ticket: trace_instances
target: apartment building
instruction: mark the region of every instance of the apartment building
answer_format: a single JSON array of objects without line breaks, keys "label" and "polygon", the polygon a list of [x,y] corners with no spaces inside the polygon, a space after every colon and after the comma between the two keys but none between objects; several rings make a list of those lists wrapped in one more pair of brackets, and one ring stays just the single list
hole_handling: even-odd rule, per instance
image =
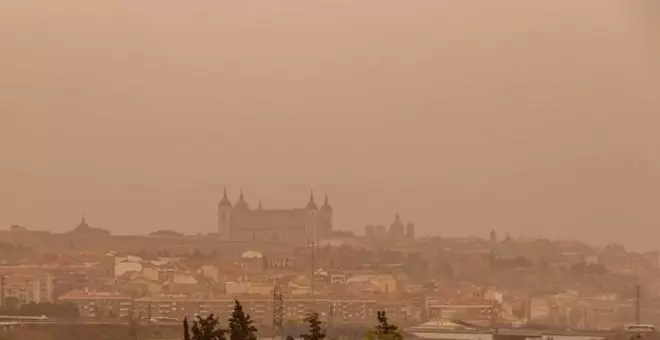
[{"label": "apartment building", "polygon": [[128,317],[133,307],[133,303],[130,297],[122,294],[109,292],[98,292],[86,290],[75,290],[64,294],[57,299],[61,301],[75,304],[78,308],[80,316],[84,318],[104,320],[105,319],[123,319]]},{"label": "apartment building", "polygon": [[9,274],[4,274],[1,287],[4,297],[15,297],[21,303],[38,303],[53,302],[53,276],[46,272],[37,271],[33,272],[28,271],[26,272],[20,272]]}]

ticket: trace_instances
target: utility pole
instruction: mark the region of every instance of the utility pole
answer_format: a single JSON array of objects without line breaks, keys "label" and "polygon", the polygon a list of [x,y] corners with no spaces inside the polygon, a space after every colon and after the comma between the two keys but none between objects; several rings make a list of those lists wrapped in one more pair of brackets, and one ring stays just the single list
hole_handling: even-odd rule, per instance
[{"label": "utility pole", "polygon": [[128,336],[134,339],[137,339],[138,335],[138,330],[139,318],[138,320],[135,314],[135,299],[134,295],[136,294],[131,294],[131,305],[128,314]]},{"label": "utility pole", "polygon": [[273,338],[275,338],[278,334],[281,340],[283,337],[283,298],[279,282],[276,281],[273,292],[273,333],[274,331]]},{"label": "utility pole", "polygon": [[5,305],[5,286],[6,276],[4,275],[0,275],[0,309],[4,309]]},{"label": "utility pole", "polygon": [[313,242],[309,245],[311,252],[311,294],[313,299],[314,299],[315,291],[315,277],[314,279],[315,273],[315,243]]},{"label": "utility pole", "polygon": [[637,325],[641,325],[641,314],[640,295],[641,288],[639,284],[636,284],[635,287],[636,292],[635,321]]},{"label": "utility pole", "polygon": [[311,253],[311,266],[310,287],[311,293],[310,312],[314,312],[316,310],[315,287],[315,244],[313,241],[307,245],[310,249]]}]

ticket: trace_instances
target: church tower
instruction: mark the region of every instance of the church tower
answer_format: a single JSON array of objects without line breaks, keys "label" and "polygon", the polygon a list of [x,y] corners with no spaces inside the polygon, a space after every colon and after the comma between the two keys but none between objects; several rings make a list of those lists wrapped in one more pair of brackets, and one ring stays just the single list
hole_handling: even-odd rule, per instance
[{"label": "church tower", "polygon": [[318,207],[315,202],[314,197],[313,191],[310,191],[310,197],[309,202],[305,208],[307,217],[306,220],[306,226],[305,231],[307,244],[313,243],[318,246],[318,236],[317,229],[318,225],[317,221],[318,215]]},{"label": "church tower", "polygon": [[389,237],[391,241],[399,241],[405,238],[405,228],[402,222],[401,222],[399,214],[397,213],[394,221],[390,227],[389,232]]},{"label": "church tower", "polygon": [[414,240],[415,238],[415,227],[414,223],[411,222],[406,225],[406,236],[408,239],[409,240]]},{"label": "church tower", "polygon": [[319,214],[319,218],[318,218],[320,226],[320,231],[319,229],[320,234],[319,237],[326,238],[331,236],[333,228],[333,209],[329,202],[327,193],[326,192],[324,203],[320,209]]},{"label": "church tower", "polygon": [[218,206],[218,237],[220,241],[230,241],[231,217],[232,205],[227,196],[227,191],[225,186],[223,197]]},{"label": "church tower", "polygon": [[490,233],[490,239],[491,243],[497,243],[498,241],[498,239],[496,231],[493,228]]}]

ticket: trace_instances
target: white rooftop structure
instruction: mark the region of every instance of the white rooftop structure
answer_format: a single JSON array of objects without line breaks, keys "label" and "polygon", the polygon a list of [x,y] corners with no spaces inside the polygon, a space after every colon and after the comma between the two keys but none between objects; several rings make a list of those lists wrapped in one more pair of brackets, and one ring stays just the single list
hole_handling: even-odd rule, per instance
[{"label": "white rooftop structure", "polygon": [[258,259],[263,258],[263,254],[257,251],[250,250],[245,252],[241,255],[241,258],[248,259]]}]

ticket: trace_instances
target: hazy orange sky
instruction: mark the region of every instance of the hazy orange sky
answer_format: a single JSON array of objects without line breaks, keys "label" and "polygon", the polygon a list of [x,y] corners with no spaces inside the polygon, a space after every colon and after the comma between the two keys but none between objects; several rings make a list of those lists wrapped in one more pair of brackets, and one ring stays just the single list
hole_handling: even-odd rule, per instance
[{"label": "hazy orange sky", "polygon": [[17,224],[60,232],[76,226],[83,210],[91,224],[120,233],[148,232],[166,228],[195,233],[215,230],[215,207],[226,183],[234,200],[242,187],[253,207],[261,197],[265,207],[296,207],[305,205],[309,190],[328,191],[335,210],[335,228],[360,231],[366,223],[390,223],[398,210],[404,220],[416,222],[420,234],[485,236],[493,228],[504,234],[587,240],[599,244],[614,241],[641,248],[655,249],[660,231],[660,8],[657,1],[613,1],[443,0],[389,1],[357,0],[268,1],[170,0],[60,1],[2,0],[0,10],[0,227]]}]

